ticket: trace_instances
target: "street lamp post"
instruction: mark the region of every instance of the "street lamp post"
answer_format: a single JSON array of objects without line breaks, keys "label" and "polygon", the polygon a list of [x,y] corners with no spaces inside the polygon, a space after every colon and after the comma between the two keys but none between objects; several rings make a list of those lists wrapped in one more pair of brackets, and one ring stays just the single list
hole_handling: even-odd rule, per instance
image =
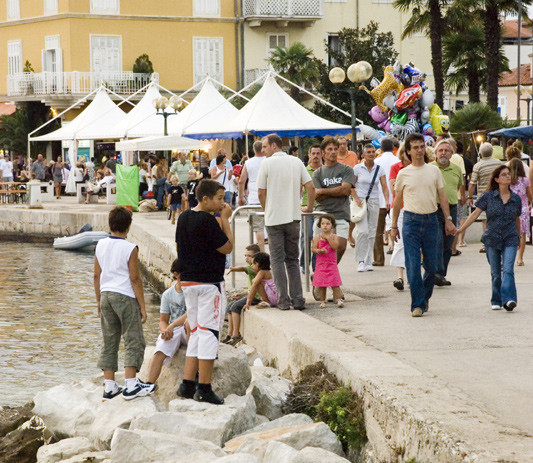
[{"label": "street lamp post", "polygon": [[[168,136],[167,123],[167,118],[172,115],[176,115],[178,111],[182,104],[179,97],[173,96],[169,99],[163,97],[155,98],[152,103],[156,110],[156,114],[163,116],[164,120],[164,136]],[[168,112],[164,110],[169,107],[175,111],[173,112]]]},{"label": "street lamp post", "polygon": [[[530,105],[532,101],[533,97],[533,86],[517,86],[514,90],[517,96],[517,109],[520,105],[520,101],[526,102],[527,106],[527,125],[530,125],[531,117],[531,112]],[[518,116],[520,114],[517,110]],[[517,115],[517,119],[520,121]]]},{"label": "street lamp post", "polygon": [[[351,82],[355,84],[359,84],[369,79],[372,75],[372,67],[367,61],[360,61],[350,65],[346,73],[342,68],[338,67],[332,68],[329,73],[329,79],[334,84],[341,84],[345,81],[346,75]],[[343,90],[350,94],[351,106],[352,151],[355,151],[356,143],[356,94],[357,86],[353,85]]]}]

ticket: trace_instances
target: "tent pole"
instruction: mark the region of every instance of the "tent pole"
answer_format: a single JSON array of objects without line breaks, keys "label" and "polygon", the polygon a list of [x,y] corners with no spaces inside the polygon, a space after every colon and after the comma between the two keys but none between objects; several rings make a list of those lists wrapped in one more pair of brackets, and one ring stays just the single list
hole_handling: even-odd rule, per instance
[{"label": "tent pole", "polygon": [[31,151],[30,153],[31,147],[31,143],[29,139],[29,135],[28,134],[27,149],[27,166],[28,172],[31,172],[30,169]]},{"label": "tent pole", "polygon": [[180,98],[181,97],[184,95],[185,95],[190,92],[197,87],[204,84],[206,81],[210,79],[209,76],[207,76],[198,83],[194,85],[180,94]]}]

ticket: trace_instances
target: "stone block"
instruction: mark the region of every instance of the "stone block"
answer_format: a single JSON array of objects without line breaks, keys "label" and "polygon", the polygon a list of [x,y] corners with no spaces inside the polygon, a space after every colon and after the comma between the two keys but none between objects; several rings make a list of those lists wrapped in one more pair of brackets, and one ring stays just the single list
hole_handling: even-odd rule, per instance
[{"label": "stone block", "polygon": [[73,438],[67,438],[56,443],[40,447],[37,453],[37,463],[54,463],[71,458],[72,457],[81,453],[90,452],[96,450],[91,442],[86,437],[77,437]]}]

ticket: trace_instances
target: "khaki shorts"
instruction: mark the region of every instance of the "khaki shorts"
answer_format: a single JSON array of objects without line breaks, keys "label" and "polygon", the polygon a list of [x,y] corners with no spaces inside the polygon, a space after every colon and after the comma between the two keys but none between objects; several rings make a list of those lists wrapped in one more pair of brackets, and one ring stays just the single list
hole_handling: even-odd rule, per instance
[{"label": "khaki shorts", "polygon": [[143,364],[145,345],[139,304],[136,298],[113,292],[101,292],[101,323],[103,339],[103,345],[97,367],[104,370],[118,371],[118,350],[122,334],[124,338],[124,367],[135,367],[138,372]]},{"label": "khaki shorts", "polygon": [[[349,235],[349,222],[345,220],[341,219],[336,219],[336,229],[335,234],[340,237],[347,240]],[[318,218],[316,218],[314,222],[313,229],[313,236],[316,236],[320,234],[320,229],[318,226]]]},{"label": "khaki shorts", "polygon": [[260,232],[264,231],[265,225],[264,215],[261,215],[251,214],[248,220],[250,224],[253,216],[253,231],[256,232]]}]

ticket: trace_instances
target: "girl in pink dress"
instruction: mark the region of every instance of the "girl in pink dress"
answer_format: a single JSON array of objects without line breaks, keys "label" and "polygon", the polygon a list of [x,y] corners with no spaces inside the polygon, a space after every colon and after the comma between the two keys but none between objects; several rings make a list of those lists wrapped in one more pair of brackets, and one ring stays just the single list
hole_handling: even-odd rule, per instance
[{"label": "girl in pink dress", "polygon": [[520,218],[520,243],[518,251],[517,262],[517,266],[523,266],[524,264],[523,258],[525,250],[526,240],[530,234],[530,205],[532,201],[532,197],[529,180],[525,172],[524,166],[521,160],[514,157],[509,163],[509,168],[511,175],[511,181],[510,190],[521,198],[522,204],[522,208]]},{"label": "girl in pink dress", "polygon": [[338,238],[333,232],[336,225],[335,219],[332,215],[326,214],[319,217],[318,223],[321,233],[313,238],[312,243],[312,252],[317,255],[315,272],[313,278],[313,286],[318,287],[319,291],[320,308],[326,308],[326,292],[328,287],[332,288],[334,298],[337,302],[338,308],[343,307],[342,293],[340,288],[342,284],[338,267],[336,251],[338,247]]},{"label": "girl in pink dress", "polygon": [[248,297],[243,310],[247,310],[251,305],[256,294],[259,294],[261,298],[261,302],[256,307],[264,307],[277,306],[278,302],[278,293],[270,269],[270,258],[268,254],[263,252],[259,252],[254,255],[252,259],[251,268],[256,274],[252,282],[252,284],[248,292]]}]

